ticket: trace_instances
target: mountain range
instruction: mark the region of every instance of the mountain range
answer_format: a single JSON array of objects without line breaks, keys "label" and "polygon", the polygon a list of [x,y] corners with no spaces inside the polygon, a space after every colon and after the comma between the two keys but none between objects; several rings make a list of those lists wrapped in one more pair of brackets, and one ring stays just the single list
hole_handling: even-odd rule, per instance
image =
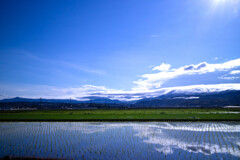
[{"label": "mountain range", "polygon": [[0,103],[25,103],[29,102],[34,103],[55,103],[78,104],[99,104],[100,106],[104,104],[110,107],[114,104],[119,106],[123,105],[128,107],[141,108],[150,108],[173,107],[215,107],[236,106],[240,106],[240,90],[224,90],[226,91],[204,92],[187,92],[171,91],[165,94],[156,97],[146,98],[134,101],[124,101],[114,100],[109,98],[93,96],[85,97],[88,100],[82,101],[70,99],[36,99],[16,97],[15,98],[7,99],[0,100]]}]

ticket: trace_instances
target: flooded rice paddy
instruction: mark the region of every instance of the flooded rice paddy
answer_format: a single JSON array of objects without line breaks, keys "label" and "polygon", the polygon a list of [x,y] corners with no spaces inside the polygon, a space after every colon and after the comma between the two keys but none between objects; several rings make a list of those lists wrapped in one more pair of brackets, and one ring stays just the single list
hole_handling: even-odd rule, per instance
[{"label": "flooded rice paddy", "polygon": [[174,122],[128,122],[124,123],[116,122],[101,122],[97,123],[91,122],[6,122],[0,122],[0,158],[10,155],[16,157],[58,158],[59,159],[132,159],[240,159],[240,123],[236,122]]}]

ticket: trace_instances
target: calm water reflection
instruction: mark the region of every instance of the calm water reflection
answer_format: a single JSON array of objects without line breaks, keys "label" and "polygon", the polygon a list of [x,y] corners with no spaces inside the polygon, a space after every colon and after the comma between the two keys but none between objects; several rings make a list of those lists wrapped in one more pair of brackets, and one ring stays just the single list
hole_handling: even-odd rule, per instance
[{"label": "calm water reflection", "polygon": [[240,159],[240,123],[219,123],[175,122],[167,123],[169,122],[125,123],[111,123],[105,122],[97,123],[75,122],[0,122],[0,158],[9,155],[20,157],[31,157],[77,159],[210,159]]}]

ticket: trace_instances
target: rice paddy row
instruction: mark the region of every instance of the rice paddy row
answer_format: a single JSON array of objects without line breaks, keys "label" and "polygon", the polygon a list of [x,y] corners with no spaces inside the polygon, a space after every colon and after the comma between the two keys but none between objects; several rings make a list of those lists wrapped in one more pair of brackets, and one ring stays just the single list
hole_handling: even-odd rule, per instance
[{"label": "rice paddy row", "polygon": [[166,120],[185,121],[212,121],[225,121],[223,120],[230,121],[240,121],[240,109],[232,109],[218,108],[216,109],[132,109],[122,110],[118,109],[98,110],[36,110],[32,111],[26,110],[4,111],[0,111],[0,121],[162,121]]},{"label": "rice paddy row", "polygon": [[16,157],[56,158],[61,159],[135,159],[176,159],[177,156],[180,159],[239,159],[240,155],[240,146],[239,139],[240,137],[239,122],[201,122],[197,123],[189,122],[137,122],[123,123],[101,122],[97,123],[77,122],[0,122],[0,158],[10,155]]}]

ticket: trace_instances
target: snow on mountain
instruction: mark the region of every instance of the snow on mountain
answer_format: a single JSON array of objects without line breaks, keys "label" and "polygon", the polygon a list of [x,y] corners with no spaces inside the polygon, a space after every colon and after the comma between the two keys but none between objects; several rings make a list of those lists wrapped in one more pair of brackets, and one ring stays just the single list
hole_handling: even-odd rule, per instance
[{"label": "snow on mountain", "polygon": [[171,93],[172,94],[189,93],[203,93],[220,92],[230,90],[240,90],[240,83],[231,83],[227,84],[222,84],[204,85],[196,85],[186,86],[174,87],[162,88],[154,91],[152,95],[159,96]]}]

